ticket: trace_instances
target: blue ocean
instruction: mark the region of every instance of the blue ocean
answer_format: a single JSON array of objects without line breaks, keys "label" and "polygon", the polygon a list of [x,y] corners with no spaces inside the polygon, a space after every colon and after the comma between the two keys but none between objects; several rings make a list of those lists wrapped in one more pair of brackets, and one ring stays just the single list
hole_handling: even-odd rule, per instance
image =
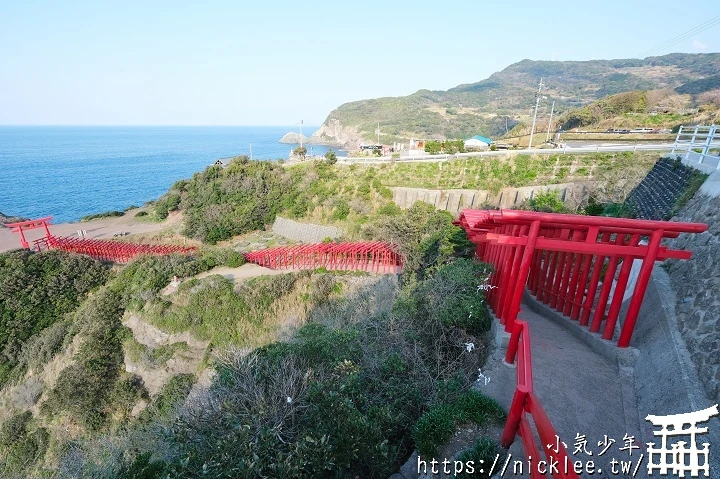
[{"label": "blue ocean", "polygon": [[[277,142],[288,131],[297,131],[297,127],[29,127],[0,126],[0,213],[31,218],[53,215],[55,223],[74,221],[85,215],[112,210],[123,210],[132,205],[139,206],[162,195],[175,181],[186,178],[210,165],[217,159],[252,153],[254,159],[271,160],[286,159],[294,146]],[[328,149],[321,146],[308,147],[308,153],[323,155]],[[305,126],[304,133],[309,136],[316,128]]]}]

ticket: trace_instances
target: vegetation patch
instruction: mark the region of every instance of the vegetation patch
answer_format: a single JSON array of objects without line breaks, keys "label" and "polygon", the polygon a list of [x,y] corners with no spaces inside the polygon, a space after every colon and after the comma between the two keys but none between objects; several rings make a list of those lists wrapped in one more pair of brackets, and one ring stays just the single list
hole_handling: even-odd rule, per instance
[{"label": "vegetation patch", "polygon": [[105,218],[120,217],[124,216],[125,212],[121,211],[114,210],[116,211],[110,211],[94,214],[83,216],[79,221],[85,222],[93,220]]}]

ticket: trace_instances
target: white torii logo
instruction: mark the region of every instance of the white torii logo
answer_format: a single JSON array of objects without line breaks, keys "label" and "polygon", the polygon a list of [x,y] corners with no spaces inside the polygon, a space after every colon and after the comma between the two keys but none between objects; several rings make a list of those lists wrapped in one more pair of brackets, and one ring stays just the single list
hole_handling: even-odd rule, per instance
[{"label": "white torii logo", "polygon": [[[655,448],[655,443],[648,443],[648,472],[651,476],[656,469],[660,475],[667,475],[669,470],[676,477],[686,477],[684,473],[689,472],[692,477],[698,477],[702,471],[705,477],[710,477],[709,464],[709,443],[703,443],[703,449],[697,449],[696,435],[708,433],[708,427],[697,428],[697,424],[707,422],[710,418],[719,415],[718,404],[700,411],[664,416],[647,415],[646,420],[657,426],[661,426],[661,430],[653,432],[653,436],[661,436],[661,448]],[[668,449],[668,437],[676,437],[678,436],[690,436],[689,442],[681,441],[674,443]],[[652,462],[654,457],[660,460],[656,463]],[[702,464],[699,462],[702,457]]]}]

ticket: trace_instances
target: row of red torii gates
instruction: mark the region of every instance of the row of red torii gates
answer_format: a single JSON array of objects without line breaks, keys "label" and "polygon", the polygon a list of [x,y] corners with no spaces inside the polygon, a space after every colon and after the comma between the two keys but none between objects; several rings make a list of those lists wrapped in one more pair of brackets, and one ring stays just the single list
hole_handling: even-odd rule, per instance
[{"label": "row of red torii gates", "polygon": [[[676,237],[683,233],[700,233],[707,230],[707,224],[686,223],[505,210],[464,210],[456,223],[464,228],[470,240],[476,244],[476,258],[494,266],[487,297],[488,303],[506,332],[511,334],[505,359],[509,365],[517,361],[516,387],[500,443],[507,449],[519,434],[527,456],[539,458],[542,449],[550,463],[554,459],[564,465],[568,459],[567,451],[561,445],[555,454],[544,446],[556,442],[556,431],[534,392],[529,326],[527,322],[517,319],[523,295],[527,289],[538,300],[607,340],[613,340],[635,260],[640,264],[631,298],[617,338],[617,347],[628,348],[655,262],[667,259],[689,259],[692,252],[670,249],[662,245],[662,239]],[[568,472],[561,469],[554,477],[575,479],[579,477],[571,468]],[[538,446],[529,418],[533,420],[540,442]],[[545,477],[532,467],[531,478]]]},{"label": "row of red torii gates", "polygon": [[[330,270],[358,270],[382,273],[399,273],[403,263],[394,245],[385,242],[371,241],[369,242],[350,242],[307,244],[277,247],[246,253],[245,260],[272,269],[315,269],[323,267]],[[52,217],[46,217],[35,220],[6,224],[12,231],[20,234],[21,247],[31,249],[25,235],[25,231],[42,228],[47,236],[33,241],[33,249],[37,251],[55,249],[87,255],[100,260],[125,263],[140,255],[189,254],[195,252],[197,248],[174,245],[146,244],[74,237],[58,237],[51,234],[49,228]]]},{"label": "row of red torii gates", "polygon": [[370,242],[350,242],[305,244],[289,246],[283,246],[246,253],[245,258],[249,262],[273,269],[313,269],[324,267],[330,270],[357,270],[382,273],[399,273],[402,266],[402,261],[394,246],[386,242],[372,241]]},{"label": "row of red torii gates", "polygon": [[[613,340],[635,260],[641,264],[617,341],[618,347],[628,347],[655,262],[671,258],[690,259],[691,252],[671,249],[661,245],[663,238],[673,238],[682,233],[699,233],[707,230],[706,224],[641,220],[507,210],[464,210],[456,222],[476,245],[476,258],[494,266],[487,295],[488,303],[507,333],[511,334],[505,360],[509,363],[517,362],[516,388],[500,443],[508,448],[518,434],[527,454],[538,459],[542,448],[551,463],[554,455],[542,445],[555,443],[557,433],[533,390],[531,349],[528,323],[517,319],[523,294],[527,289],[538,300],[608,340]],[[343,269],[398,273],[403,262],[394,245],[383,242],[361,242],[357,243],[327,243],[287,246],[246,253],[246,260],[273,269]],[[89,255],[102,260],[125,262],[140,254],[191,253],[195,249],[171,245],[146,245],[112,241],[74,238],[59,238],[51,235],[48,226],[52,216],[30,221],[8,224],[12,231],[20,233],[22,247],[30,249],[23,232],[30,229],[44,228],[47,236],[34,242],[36,250],[55,248]],[[564,464],[568,456],[564,448],[560,447],[554,458]],[[561,472],[553,477],[578,479],[573,470]],[[529,418],[533,419],[540,441],[539,448]],[[534,479],[542,476],[533,468],[531,475]]]}]

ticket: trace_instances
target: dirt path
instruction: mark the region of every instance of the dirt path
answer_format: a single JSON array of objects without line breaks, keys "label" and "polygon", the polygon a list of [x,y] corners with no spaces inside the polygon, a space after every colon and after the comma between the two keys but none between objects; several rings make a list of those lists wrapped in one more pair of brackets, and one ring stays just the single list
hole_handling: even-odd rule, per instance
[{"label": "dirt path", "polygon": [[[272,275],[287,274],[295,270],[274,270],[256,265],[252,263],[247,263],[239,267],[233,268],[223,266],[215,268],[197,275],[193,278],[200,279],[213,275],[220,275],[232,281],[236,284],[246,279],[268,275]],[[176,292],[178,287],[171,283],[161,291],[162,295],[167,296]]]}]

